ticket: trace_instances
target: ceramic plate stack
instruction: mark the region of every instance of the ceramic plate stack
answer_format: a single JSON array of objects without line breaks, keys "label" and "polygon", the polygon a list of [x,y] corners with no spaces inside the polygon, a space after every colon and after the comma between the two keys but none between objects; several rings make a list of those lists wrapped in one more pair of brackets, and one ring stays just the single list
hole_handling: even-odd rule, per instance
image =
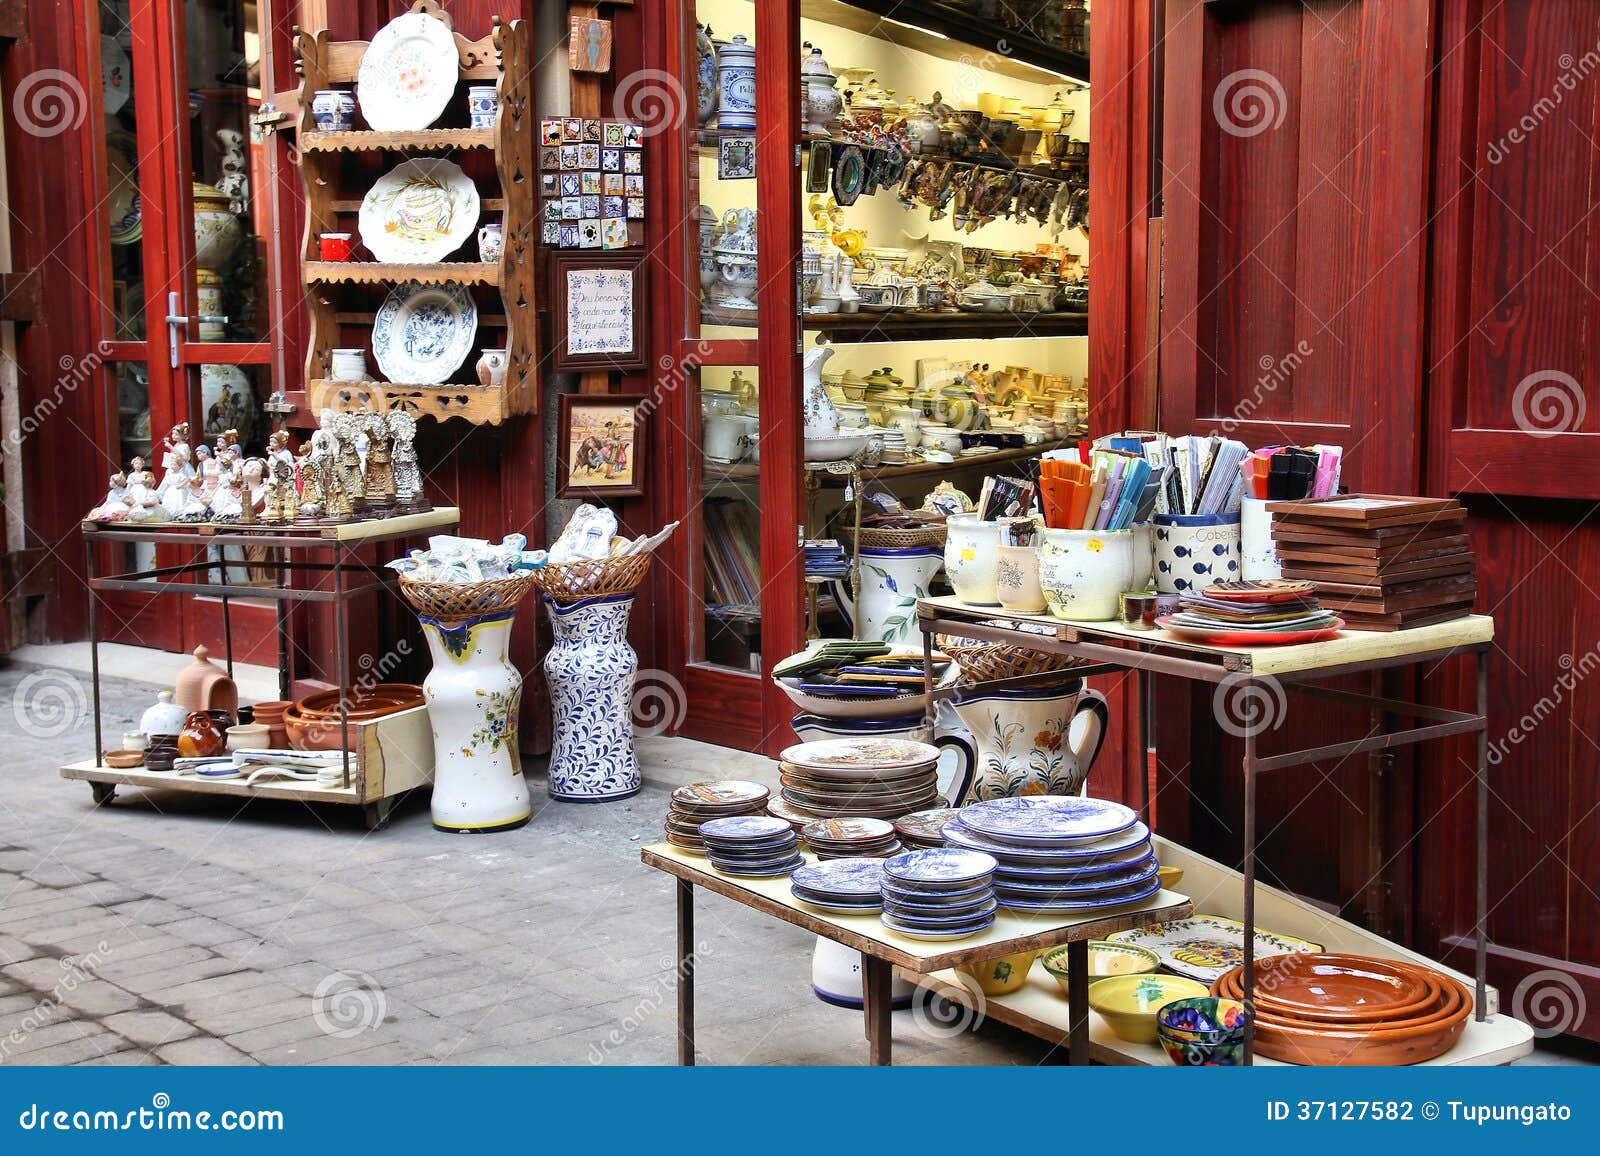
[{"label": "ceramic plate stack", "polygon": [[943,828],[959,814],[958,808],[939,807],[902,816],[894,822],[895,830],[907,849],[925,849],[944,845]]},{"label": "ceramic plate stack", "polygon": [[938,749],[925,743],[896,739],[841,739],[798,744],[782,751],[780,769],[785,818],[810,815],[811,819],[845,817],[893,819],[938,804],[937,769]]},{"label": "ceramic plate stack", "polygon": [[939,848],[906,852],[884,861],[882,922],[888,929],[917,940],[943,940],[964,938],[993,926],[998,908],[992,883],[997,861],[987,854],[951,848]]},{"label": "ceramic plate stack", "polygon": [[963,808],[943,829],[947,846],[989,854],[999,862],[993,886],[1000,903],[1014,911],[1044,914],[1076,914],[1140,902],[1161,890],[1149,831],[1130,808],[1110,801],[1084,797],[1030,796],[987,801]]},{"label": "ceramic plate stack", "polygon": [[907,460],[907,445],[904,433],[896,429],[885,429],[880,435],[882,439],[883,449],[881,456],[881,462],[885,465],[894,465],[905,464]]},{"label": "ceramic plate stack", "polygon": [[761,813],[770,796],[769,788],[754,782],[740,780],[715,780],[686,785],[673,790],[665,823],[666,838],[672,846],[691,853],[704,854],[705,850],[699,831],[702,824],[713,819]]},{"label": "ceramic plate stack", "polygon": [[882,819],[853,817],[818,819],[804,826],[800,833],[808,847],[822,860],[849,858],[884,858],[904,850],[892,823]]},{"label": "ceramic plate stack", "polygon": [[796,869],[791,876],[791,891],[795,898],[833,914],[868,914],[882,911],[883,860],[878,858],[841,858]]},{"label": "ceramic plate stack", "polygon": [[699,831],[712,865],[723,874],[752,877],[769,877],[787,874],[804,863],[798,844],[798,837],[786,821],[765,815],[747,815],[735,817],[715,819],[702,824]]},{"label": "ceramic plate stack", "polygon": [[[1399,961],[1329,953],[1293,953],[1256,961],[1256,1050],[1265,1057],[1305,1065],[1397,1065],[1424,1062],[1446,1053],[1459,1040],[1472,1006],[1471,996],[1461,982],[1432,969]],[[1244,998],[1241,965],[1223,974],[1212,986],[1213,993],[1236,999]]]}]

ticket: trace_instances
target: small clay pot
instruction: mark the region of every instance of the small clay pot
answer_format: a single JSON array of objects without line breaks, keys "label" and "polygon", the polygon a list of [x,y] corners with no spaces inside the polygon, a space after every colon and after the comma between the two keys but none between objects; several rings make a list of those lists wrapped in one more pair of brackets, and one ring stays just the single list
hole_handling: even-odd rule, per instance
[{"label": "small clay pot", "polygon": [[224,731],[209,713],[202,711],[195,711],[190,713],[183,729],[177,737],[177,754],[186,758],[209,757],[220,753],[225,749],[226,739]]},{"label": "small clay pot", "polygon": [[148,737],[148,743],[145,753],[144,765],[148,771],[169,771],[173,769],[175,759],[178,755],[178,735],[174,734],[169,735],[153,734]]}]

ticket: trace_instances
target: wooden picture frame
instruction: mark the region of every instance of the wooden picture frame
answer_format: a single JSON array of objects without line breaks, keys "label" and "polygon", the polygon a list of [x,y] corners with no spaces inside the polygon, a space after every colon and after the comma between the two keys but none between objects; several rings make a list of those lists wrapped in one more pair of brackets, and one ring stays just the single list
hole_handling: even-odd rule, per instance
[{"label": "wooden picture frame", "polygon": [[559,498],[618,498],[643,497],[647,449],[645,395],[583,394],[568,393],[559,395],[557,494]]},{"label": "wooden picture frame", "polygon": [[552,254],[552,369],[558,372],[583,372],[603,370],[640,371],[648,369],[647,328],[643,319],[642,301],[645,285],[642,250],[564,251]]}]

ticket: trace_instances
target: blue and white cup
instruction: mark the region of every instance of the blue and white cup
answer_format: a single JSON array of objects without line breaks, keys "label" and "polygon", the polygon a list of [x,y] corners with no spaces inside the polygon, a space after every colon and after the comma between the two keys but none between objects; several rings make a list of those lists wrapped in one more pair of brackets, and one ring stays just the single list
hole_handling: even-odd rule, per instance
[{"label": "blue and white cup", "polygon": [[352,93],[341,90],[319,90],[314,94],[312,113],[318,130],[326,132],[347,131],[353,124],[356,102]]},{"label": "blue and white cup", "polygon": [[468,106],[471,127],[475,129],[490,129],[495,127],[499,110],[499,100],[496,87],[492,85],[474,85],[467,88]]},{"label": "blue and white cup", "polygon": [[1238,512],[1228,514],[1200,515],[1155,514],[1155,563],[1157,590],[1162,593],[1195,593],[1216,582],[1240,580],[1241,574],[1241,520]]}]

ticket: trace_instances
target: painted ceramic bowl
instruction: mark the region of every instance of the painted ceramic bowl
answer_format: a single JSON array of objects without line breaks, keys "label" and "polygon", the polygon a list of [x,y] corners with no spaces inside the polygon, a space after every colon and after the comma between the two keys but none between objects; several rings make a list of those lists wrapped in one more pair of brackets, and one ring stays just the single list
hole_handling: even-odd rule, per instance
[{"label": "painted ceramic bowl", "polygon": [[1184,869],[1180,867],[1163,866],[1158,867],[1158,874],[1162,887],[1168,889],[1175,888],[1184,876]]},{"label": "painted ceramic bowl", "polygon": [[1173,1063],[1179,1066],[1239,1066],[1243,1065],[1244,1041],[1242,1034],[1206,1041],[1181,1038],[1158,1025],[1157,1036],[1161,1046]]},{"label": "painted ceramic bowl", "polygon": [[976,981],[984,995],[1004,995],[1018,990],[1025,984],[1034,959],[1039,955],[1039,951],[1028,951],[968,965],[960,965],[959,970]]},{"label": "painted ceramic bowl", "polygon": [[1157,1029],[1176,1040],[1194,1042],[1220,1042],[1235,1038],[1242,1039],[1246,1028],[1245,1007],[1240,1001],[1220,997],[1208,996],[1176,1000],[1161,1007],[1157,1012]]},{"label": "painted ceramic bowl", "polygon": [[1089,995],[1090,1007],[1103,1017],[1118,1037],[1133,1043],[1154,1043],[1156,1039],[1156,1013],[1163,1006],[1176,1000],[1209,995],[1204,986],[1196,981],[1168,975],[1127,975],[1107,978],[1091,985]]},{"label": "painted ceramic bowl", "polygon": [[[1153,974],[1160,969],[1160,958],[1155,953],[1144,948],[1105,941],[1091,941],[1088,947],[1089,961],[1089,977],[1091,986],[1113,977]],[[1068,948],[1064,945],[1045,952],[1041,962],[1046,971],[1056,979],[1064,995],[1069,995]]]}]

